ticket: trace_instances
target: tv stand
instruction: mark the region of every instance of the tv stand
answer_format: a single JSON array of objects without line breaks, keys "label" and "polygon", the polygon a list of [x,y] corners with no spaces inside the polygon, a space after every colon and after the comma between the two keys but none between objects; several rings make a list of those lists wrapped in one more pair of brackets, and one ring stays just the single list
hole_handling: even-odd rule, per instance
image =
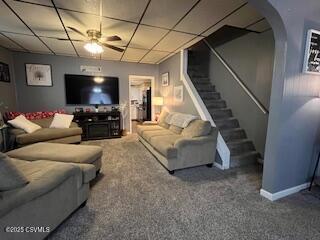
[{"label": "tv stand", "polygon": [[74,112],[74,121],[81,127],[83,131],[82,138],[84,140],[95,140],[100,139],[117,138],[121,137],[121,130],[120,126],[121,122],[121,113],[118,111],[110,111],[106,112]]}]

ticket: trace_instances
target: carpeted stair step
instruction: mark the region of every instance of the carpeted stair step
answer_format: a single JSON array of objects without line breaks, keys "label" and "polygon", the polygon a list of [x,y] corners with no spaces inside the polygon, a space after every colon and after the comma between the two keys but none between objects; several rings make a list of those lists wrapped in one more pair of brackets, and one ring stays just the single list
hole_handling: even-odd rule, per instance
[{"label": "carpeted stair step", "polygon": [[235,140],[226,142],[228,147],[230,151],[231,156],[234,156],[242,154],[245,152],[251,151],[255,151],[254,145],[253,144],[251,140],[247,139],[241,139],[239,140]]},{"label": "carpeted stair step", "polygon": [[204,100],[217,100],[221,99],[221,97],[220,93],[216,92],[199,92],[200,97]]},{"label": "carpeted stair step", "polygon": [[216,120],[215,121],[216,126],[221,130],[225,129],[238,128],[240,127],[240,125],[237,119],[233,117],[229,118]]},{"label": "carpeted stair step", "polygon": [[246,139],[247,137],[245,132],[244,129],[240,128],[232,128],[230,129],[220,130],[220,132],[223,138],[226,142],[238,140],[242,139]]},{"label": "carpeted stair step", "polygon": [[216,109],[212,109],[208,108],[208,110],[211,115],[213,119],[213,120],[220,119],[228,118],[232,117],[232,113],[231,109],[226,108]]},{"label": "carpeted stair step", "polygon": [[200,92],[200,91],[203,92],[214,92],[215,90],[215,86],[210,83],[198,83],[194,84],[195,88]]},{"label": "carpeted stair step", "polygon": [[189,70],[187,71],[189,76],[193,79],[194,78],[208,78],[208,75],[199,71],[193,71]]},{"label": "carpeted stair step", "polygon": [[258,152],[254,151],[248,151],[239,155],[231,156],[230,161],[230,167],[236,167],[245,166],[257,163],[257,161],[260,156],[260,155]]},{"label": "carpeted stair step", "polygon": [[209,78],[201,77],[199,78],[193,78],[192,80],[193,84],[209,83],[211,83]]},{"label": "carpeted stair step", "polygon": [[216,109],[222,108],[226,108],[227,106],[225,101],[220,99],[218,100],[205,100],[204,102],[207,108],[218,108]]}]

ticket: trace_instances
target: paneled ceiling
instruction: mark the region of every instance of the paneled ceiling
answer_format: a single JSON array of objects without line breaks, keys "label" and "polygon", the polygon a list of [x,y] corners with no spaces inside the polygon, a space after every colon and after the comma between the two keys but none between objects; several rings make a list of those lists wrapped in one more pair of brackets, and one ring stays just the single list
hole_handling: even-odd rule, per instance
[{"label": "paneled ceiling", "polygon": [[[47,54],[70,56],[142,63],[158,64],[182,49],[188,47],[217,30],[224,25],[229,25],[243,28],[260,33],[270,30],[268,22],[252,7],[245,0],[117,0],[102,0],[102,9],[99,0],[0,0],[0,45],[11,50]],[[85,38],[67,28],[69,26],[79,29],[84,33],[89,29],[99,29],[100,23],[100,12],[102,16],[101,20],[103,36],[118,35],[123,40],[110,43],[118,46],[126,50],[122,53],[106,48],[100,56],[92,56],[83,48],[84,43],[73,40],[86,40]],[[66,41],[57,40],[63,38],[70,39]]]}]

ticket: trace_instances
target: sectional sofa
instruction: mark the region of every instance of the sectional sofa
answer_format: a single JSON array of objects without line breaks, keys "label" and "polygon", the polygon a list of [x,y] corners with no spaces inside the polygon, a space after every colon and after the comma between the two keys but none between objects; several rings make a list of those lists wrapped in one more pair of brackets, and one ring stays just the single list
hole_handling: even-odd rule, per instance
[{"label": "sectional sofa", "polygon": [[[201,120],[194,117],[179,113],[169,113],[165,111],[162,111],[159,118],[159,121],[155,123],[146,122],[145,124],[137,126],[137,132],[140,140],[145,146],[170,173],[173,174],[175,170],[204,165],[211,167],[215,159],[217,139],[218,132],[217,128],[211,126],[210,122]],[[185,119],[179,119],[180,117]],[[173,119],[177,119],[174,122]]]}]

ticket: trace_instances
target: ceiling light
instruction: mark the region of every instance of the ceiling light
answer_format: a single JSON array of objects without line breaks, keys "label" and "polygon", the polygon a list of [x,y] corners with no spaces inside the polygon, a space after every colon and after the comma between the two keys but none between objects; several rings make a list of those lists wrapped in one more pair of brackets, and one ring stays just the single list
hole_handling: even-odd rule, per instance
[{"label": "ceiling light", "polygon": [[84,47],[87,51],[93,54],[99,54],[103,52],[103,49],[101,45],[100,45],[96,42],[89,42],[91,43],[86,43]]}]

